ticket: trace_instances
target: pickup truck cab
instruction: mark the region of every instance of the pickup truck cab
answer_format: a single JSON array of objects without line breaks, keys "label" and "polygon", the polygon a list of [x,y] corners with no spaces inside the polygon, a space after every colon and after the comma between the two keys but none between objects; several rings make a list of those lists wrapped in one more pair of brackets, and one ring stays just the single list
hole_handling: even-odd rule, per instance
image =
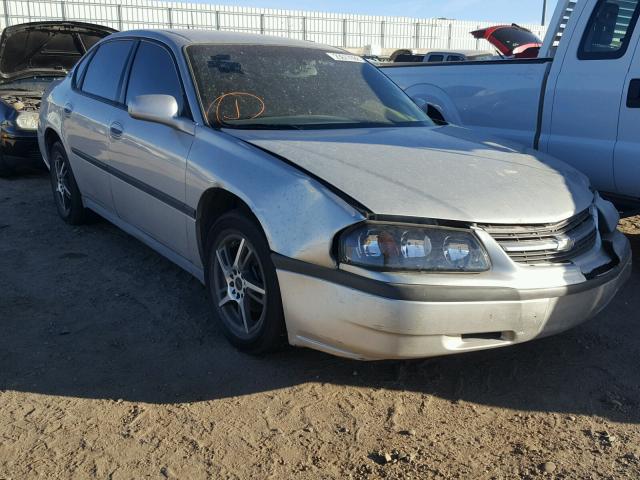
[{"label": "pickup truck cab", "polygon": [[416,101],[438,111],[447,122],[522,144],[557,157],[588,175],[594,187],[616,202],[620,209],[636,209],[640,204],[640,136],[638,132],[640,121],[640,51],[637,47],[640,36],[640,28],[636,28],[640,9],[640,0],[560,0],[538,58],[518,60],[382,66],[383,71]]}]

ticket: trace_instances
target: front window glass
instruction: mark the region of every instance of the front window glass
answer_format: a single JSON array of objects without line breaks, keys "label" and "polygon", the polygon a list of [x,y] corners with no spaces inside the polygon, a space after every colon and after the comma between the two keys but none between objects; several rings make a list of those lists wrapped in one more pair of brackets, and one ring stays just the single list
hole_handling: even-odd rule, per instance
[{"label": "front window glass", "polygon": [[195,45],[188,47],[187,52],[206,117],[211,125],[239,128],[333,128],[434,125],[429,118],[393,83],[376,68],[359,57],[328,49],[256,45]]},{"label": "front window glass", "polygon": [[443,62],[444,60],[444,55],[438,54],[434,55],[431,55],[429,58],[428,62],[431,63],[436,63]]},{"label": "front window glass", "polygon": [[126,97],[126,104],[129,105],[130,101],[139,95],[158,94],[170,95],[175,98],[178,104],[178,112],[182,116],[184,108],[184,97],[182,88],[174,62],[168,51],[158,45],[143,41],[137,51],[132,66]]},{"label": "front window glass", "polygon": [[640,2],[636,0],[606,0],[599,3],[595,8],[585,32],[580,51],[581,58],[590,59],[605,58],[619,58],[625,53],[637,18]]}]

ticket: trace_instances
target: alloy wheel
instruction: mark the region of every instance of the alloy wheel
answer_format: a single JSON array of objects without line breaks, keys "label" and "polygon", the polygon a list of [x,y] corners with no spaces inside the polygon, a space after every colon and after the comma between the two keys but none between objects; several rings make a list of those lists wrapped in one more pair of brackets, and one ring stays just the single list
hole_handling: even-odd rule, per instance
[{"label": "alloy wheel", "polygon": [[56,184],[54,187],[54,191],[56,195],[56,199],[64,214],[69,215],[71,208],[71,193],[69,175],[69,170],[66,159],[64,157],[61,153],[57,152],[54,160],[55,178]]},{"label": "alloy wheel", "polygon": [[263,325],[267,311],[267,294],[265,283],[264,270],[256,251],[247,238],[239,233],[231,233],[223,238],[216,246],[214,262],[214,284],[215,304],[223,321],[234,334],[241,338],[250,339]]}]

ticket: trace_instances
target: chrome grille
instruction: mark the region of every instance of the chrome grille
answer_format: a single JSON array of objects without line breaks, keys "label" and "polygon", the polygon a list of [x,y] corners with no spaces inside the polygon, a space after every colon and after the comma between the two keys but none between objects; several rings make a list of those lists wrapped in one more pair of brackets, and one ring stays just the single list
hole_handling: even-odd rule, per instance
[{"label": "chrome grille", "polygon": [[539,264],[550,264],[567,263],[590,250],[595,246],[598,236],[595,218],[590,208],[567,220],[553,224],[521,225],[478,225],[493,237],[513,260],[519,263],[534,265]]}]

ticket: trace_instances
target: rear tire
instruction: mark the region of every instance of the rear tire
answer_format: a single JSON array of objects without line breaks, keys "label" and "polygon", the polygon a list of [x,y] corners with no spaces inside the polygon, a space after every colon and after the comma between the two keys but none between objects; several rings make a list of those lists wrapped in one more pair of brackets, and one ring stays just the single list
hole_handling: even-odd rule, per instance
[{"label": "rear tire", "polygon": [[239,350],[253,354],[261,354],[276,350],[286,343],[286,332],[279,286],[268,243],[262,231],[255,223],[240,212],[235,211],[224,215],[213,225],[208,235],[206,263],[205,268],[207,289],[210,296],[213,313],[228,340]]},{"label": "rear tire", "polygon": [[85,222],[86,216],[86,211],[83,205],[81,195],[79,190],[64,148],[60,142],[55,142],[50,149],[49,155],[51,184],[55,203],[60,217],[67,223],[71,225],[79,225]]}]

